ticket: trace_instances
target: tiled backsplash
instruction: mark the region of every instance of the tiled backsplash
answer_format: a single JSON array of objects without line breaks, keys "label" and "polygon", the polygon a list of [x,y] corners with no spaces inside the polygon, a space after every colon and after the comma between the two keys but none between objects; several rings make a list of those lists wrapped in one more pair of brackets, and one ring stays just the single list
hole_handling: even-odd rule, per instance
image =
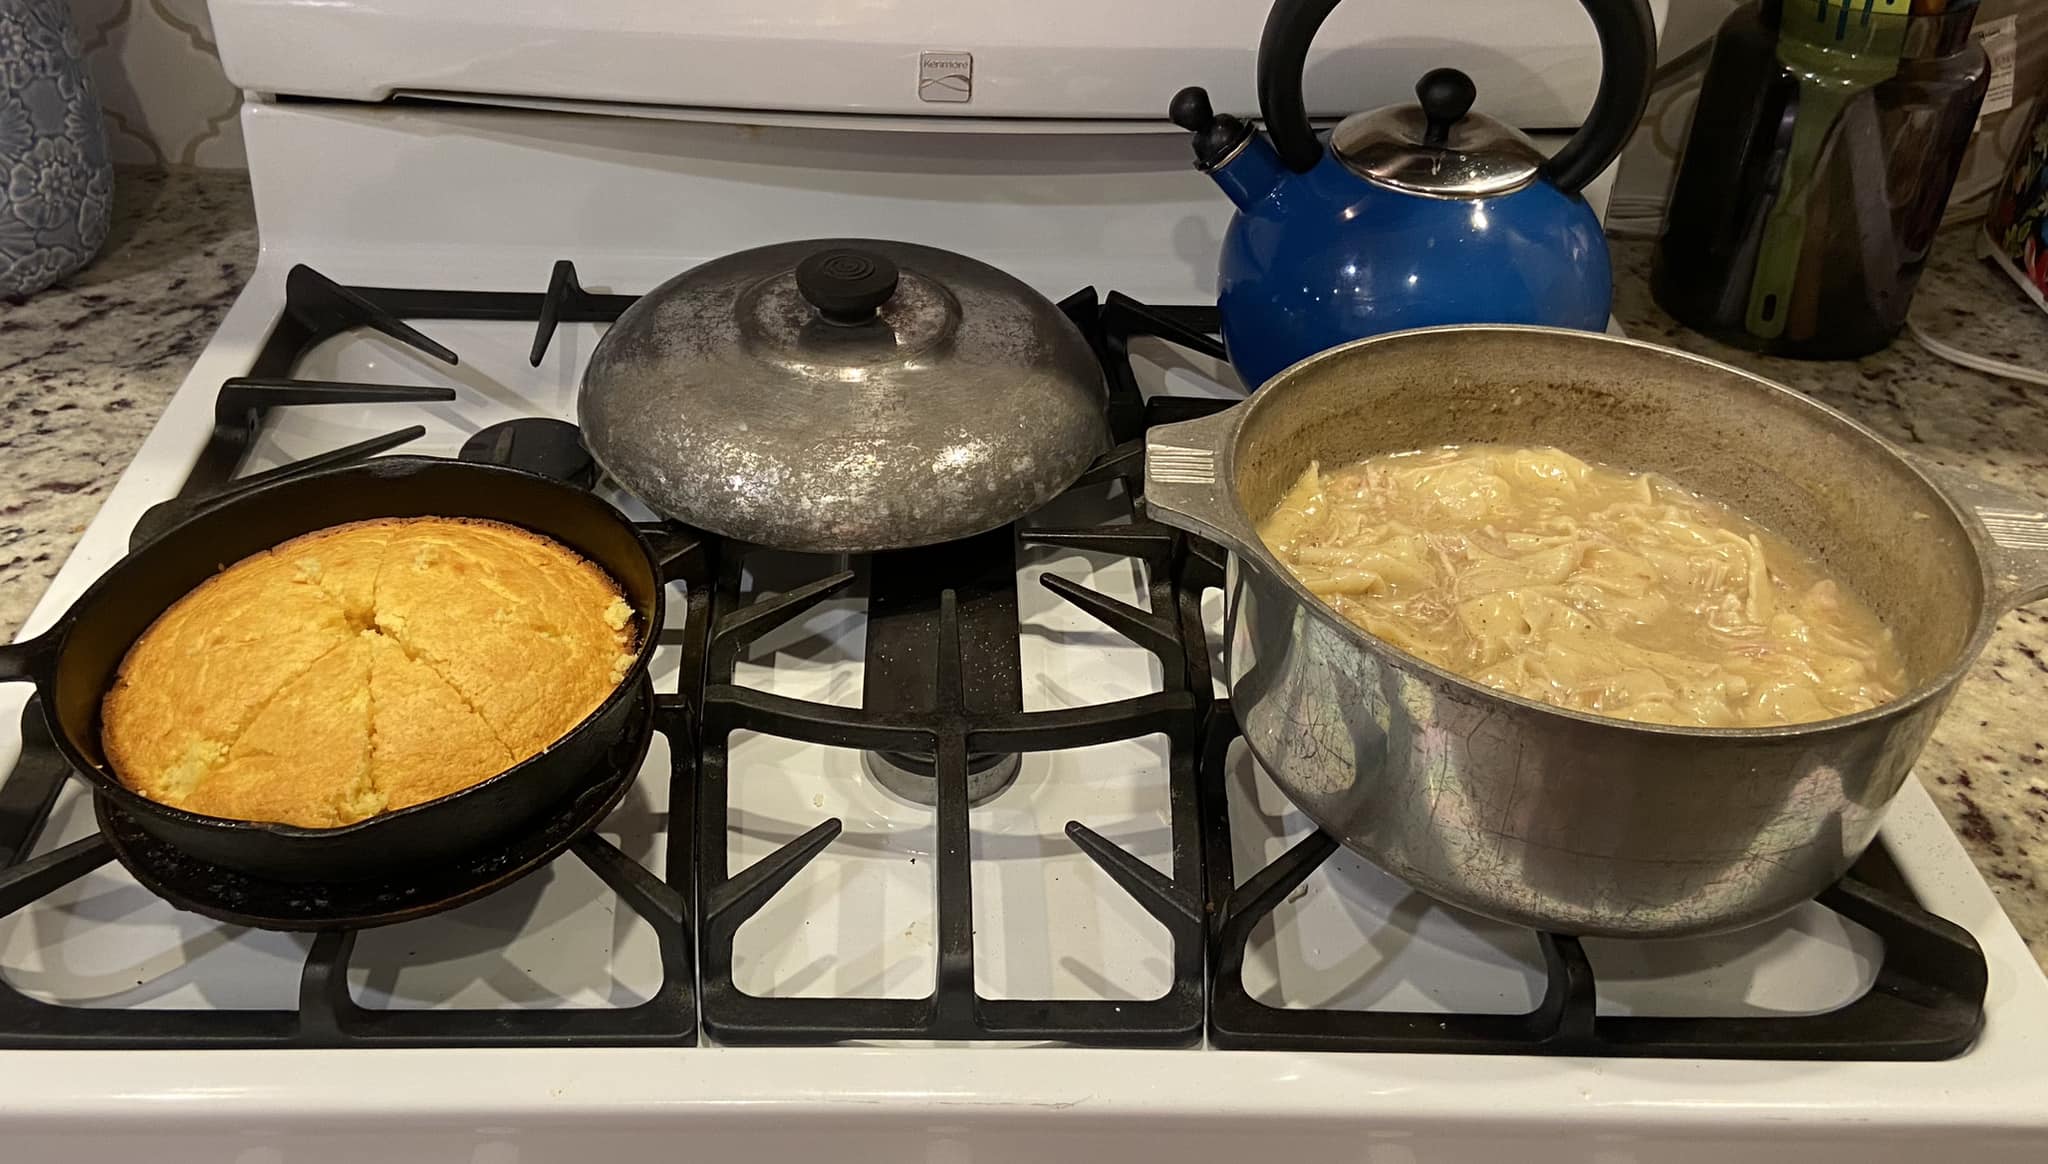
[{"label": "tiled backsplash", "polygon": [[222,72],[204,0],[70,0],[76,27],[105,116],[109,148],[115,162],[217,168],[242,168],[246,160],[238,118],[241,95]]}]

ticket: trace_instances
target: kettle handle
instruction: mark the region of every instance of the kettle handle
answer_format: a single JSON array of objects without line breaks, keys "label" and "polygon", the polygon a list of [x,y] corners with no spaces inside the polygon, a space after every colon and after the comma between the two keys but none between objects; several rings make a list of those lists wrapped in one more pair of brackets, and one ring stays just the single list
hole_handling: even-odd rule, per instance
[{"label": "kettle handle", "polygon": [[[1593,108],[1576,134],[1542,168],[1543,177],[1568,193],[1576,193],[1608,166],[1625,147],[1647,104],[1655,55],[1655,28],[1646,0],[1580,0],[1594,23],[1602,54],[1602,72]],[[1303,98],[1303,75],[1311,41],[1339,0],[1276,0],[1265,25],[1259,50],[1257,84],[1262,116],[1276,153],[1291,171],[1305,174],[1321,160],[1324,150],[1310,125]]]}]

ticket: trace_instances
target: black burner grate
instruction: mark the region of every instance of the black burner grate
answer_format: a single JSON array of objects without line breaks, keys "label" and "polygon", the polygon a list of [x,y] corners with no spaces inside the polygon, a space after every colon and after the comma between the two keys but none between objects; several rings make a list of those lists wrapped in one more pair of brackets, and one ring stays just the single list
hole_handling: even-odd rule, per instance
[{"label": "black burner grate", "polygon": [[[862,564],[869,579],[866,706],[856,709],[793,700],[735,685],[735,667],[753,641],[847,587],[857,575],[843,570],[749,605],[740,591],[745,548],[727,545],[706,628],[702,785],[696,850],[702,910],[703,1018],[707,1032],[729,1043],[811,1043],[865,1039],[1000,1039],[1131,1046],[1193,1045],[1201,1036],[1204,1011],[1204,945],[1195,769],[1203,693],[1192,690],[1178,618],[1175,586],[1180,538],[1147,520],[1081,529],[1009,529],[936,549],[877,555]],[[735,875],[728,870],[728,736],[741,728],[814,743],[921,758],[933,768],[937,794],[935,900],[938,965],[932,993],[916,999],[765,997],[742,991],[733,980],[734,942],[738,929],[839,835],[840,821],[830,818]],[[970,771],[985,756],[1082,747],[1155,733],[1168,739],[1172,876],[1164,876],[1078,820],[1065,826],[1071,841],[1168,931],[1173,948],[1171,985],[1154,1000],[983,998],[975,984],[970,858]],[[1047,587],[1160,659],[1164,690],[1108,705],[1029,713],[1021,711],[1015,581],[1018,540],[1138,557],[1147,566],[1149,612],[1051,575]],[[1132,497],[1142,462],[1134,444],[1104,458],[1076,488],[1118,480]],[[1099,344],[1092,291],[1063,303]],[[1112,392],[1113,407],[1138,425],[1143,409],[1133,384]]]},{"label": "black burner grate", "polygon": [[[697,1040],[694,951],[687,853],[670,852],[666,881],[594,833],[568,848],[654,930],[662,966],[662,982],[648,1000],[626,1008],[385,1010],[361,1007],[350,998],[346,974],[357,931],[341,928],[318,932],[303,965],[296,1009],[227,1011],[77,1007],[38,1001],[0,979],[0,1048],[132,1048],[689,1045]],[[633,297],[588,295],[575,286],[573,271],[559,263],[549,295],[343,287],[303,265],[288,273],[285,310],[247,375],[226,381],[217,399],[215,429],[176,499],[151,508],[130,536],[135,545],[203,505],[254,484],[364,459],[417,439],[425,428],[414,426],[258,474],[236,477],[270,408],[355,403],[415,403],[455,399],[450,389],[299,380],[289,374],[310,347],[351,329],[369,327],[447,363],[457,363],[457,355],[405,322],[405,318],[535,320],[545,335],[557,320],[613,319]],[[102,866],[113,857],[113,844],[100,833],[28,859],[69,774],[33,699],[22,713],[22,753],[0,788],[0,916],[11,914]],[[500,432],[467,452],[473,457],[571,477],[580,469],[556,428]],[[694,800],[693,721],[684,697],[664,695],[655,699],[653,728],[670,740],[670,811],[687,820]],[[666,529],[653,532],[672,550],[695,535]],[[706,575],[683,573],[695,593]]]},{"label": "black burner grate", "polygon": [[[663,982],[651,998],[632,1007],[569,1010],[385,1010],[360,1007],[348,996],[347,969],[356,931],[334,928],[317,933],[301,971],[298,1004],[295,1010],[197,1010],[93,1008],[44,1003],[0,980],[0,1048],[170,1048],[515,1045],[685,1045],[695,1041],[694,972],[686,896],[594,833],[575,842],[569,849],[619,895],[621,902],[655,929],[663,968]],[[14,912],[92,872],[114,857],[110,841],[99,833],[23,861],[48,817],[69,772],[48,733],[39,703],[31,701],[22,714],[23,754],[0,790],[0,917]],[[654,727],[678,746],[691,737],[680,699],[658,699]],[[687,797],[684,762],[675,765],[677,795]],[[671,755],[686,757],[688,747],[672,746]]]},{"label": "black burner grate", "polygon": [[1515,1015],[1279,1008],[1259,1002],[1244,987],[1242,972],[1254,930],[1340,848],[1326,833],[1313,832],[1239,886],[1234,881],[1224,783],[1226,753],[1239,733],[1226,703],[1218,702],[1209,721],[1202,769],[1204,802],[1218,807],[1208,819],[1208,872],[1211,900],[1222,902],[1214,917],[1209,1039],[1224,1048],[1738,1059],[1928,1060],[1954,1057],[1970,1047],[1982,1026],[1987,969],[1980,950],[1966,930],[1920,909],[1900,893],[1880,891],[1853,874],[1820,896],[1819,903],[1874,933],[1884,944],[1883,960],[1871,989],[1845,1006],[1822,1014],[1700,1018],[1597,1015],[1594,970],[1576,937],[1537,933],[1548,986],[1534,1011]]}]

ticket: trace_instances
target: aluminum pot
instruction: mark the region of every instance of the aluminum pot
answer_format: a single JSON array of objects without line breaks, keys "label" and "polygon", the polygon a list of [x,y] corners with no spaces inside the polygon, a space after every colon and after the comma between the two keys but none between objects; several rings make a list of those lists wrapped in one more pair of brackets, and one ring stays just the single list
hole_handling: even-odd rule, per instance
[{"label": "aluminum pot", "polygon": [[[1245,403],[1209,418],[1150,430],[1145,500],[1158,519],[1218,540],[1233,551],[1226,581],[1226,666],[1234,708],[1251,751],[1285,793],[1329,835],[1430,895],[1496,919],[1567,934],[1638,937],[1691,935],[1733,929],[1789,910],[1836,881],[1868,846],[1954,689],[2003,612],[2048,593],[2048,516],[2037,503],[1905,456],[1858,423],[1793,391],[1727,365],[1658,346],[1588,332],[1470,325],[1396,333],[1334,348],[1291,366]],[[1421,660],[1355,627],[1310,594],[1262,544],[1253,528],[1312,459],[1336,465],[1383,453],[1469,442],[1549,444],[1623,468],[1659,471],[1732,506],[1812,553],[1893,627],[1914,685],[1901,699],[1855,715],[1782,728],[1714,729],[1644,725],[1560,709],[1488,689]]]}]

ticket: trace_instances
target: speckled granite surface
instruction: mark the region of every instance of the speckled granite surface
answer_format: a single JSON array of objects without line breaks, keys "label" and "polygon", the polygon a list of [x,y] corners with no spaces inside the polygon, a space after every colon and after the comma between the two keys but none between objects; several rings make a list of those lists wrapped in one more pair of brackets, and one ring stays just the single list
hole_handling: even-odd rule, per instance
[{"label": "speckled granite surface", "polygon": [[[1798,388],[1862,420],[1887,438],[1941,464],[1961,468],[2048,502],[2048,389],[1958,368],[1904,336],[1883,353],[1853,362],[1810,363],[1762,357],[1726,347],[1683,329],[1654,305],[1648,287],[1651,243],[1615,243],[1617,278],[1616,314],[1630,335],[1709,355]],[[1922,758],[1917,770],[2042,964],[2048,969],[2048,601],[2009,614],[1962,685]],[[1974,234],[1966,230],[1943,236],[1916,295],[1912,319],[1929,334],[1965,350],[2039,370],[2048,370],[2048,321],[2003,277],[1975,259]]]},{"label": "speckled granite surface", "polygon": [[[246,186],[237,175],[121,173],[112,236],[99,261],[66,284],[23,304],[0,303],[0,461],[11,470],[0,477],[0,634],[12,635],[188,369],[255,262],[256,239]],[[1922,761],[1920,772],[2020,929],[2048,967],[2048,602],[2009,616],[1962,688]],[[1617,315],[1631,334],[1725,359],[1811,393],[1935,460],[2048,499],[2048,391],[1956,368],[1904,338],[1885,353],[1852,363],[1811,364],[1762,358],[1722,347],[1680,328],[1653,305],[1647,287],[1649,243],[1616,243]],[[2035,368],[2048,368],[2048,322],[2009,285],[1974,259],[1968,234],[1945,237],[1921,287],[1915,320],[1955,345]]]},{"label": "speckled granite surface", "polygon": [[239,173],[122,171],[118,172],[111,233],[97,260],[72,278],[21,303],[0,300],[0,499],[0,633],[11,638],[140,444],[253,269],[257,235],[246,181]]}]

